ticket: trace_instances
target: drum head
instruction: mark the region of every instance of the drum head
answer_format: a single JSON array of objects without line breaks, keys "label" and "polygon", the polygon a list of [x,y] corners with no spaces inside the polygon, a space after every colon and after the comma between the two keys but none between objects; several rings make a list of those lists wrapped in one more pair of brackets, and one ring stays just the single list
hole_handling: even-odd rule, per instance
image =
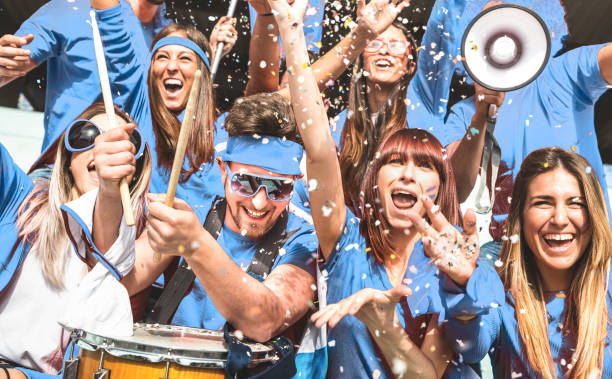
[{"label": "drum head", "polygon": [[[167,325],[149,324],[138,324],[134,325],[134,336],[122,338],[105,337],[82,331],[78,333],[78,345],[89,350],[95,350],[102,349],[111,355],[127,359],[151,362],[170,361],[184,366],[208,368],[224,368],[227,357],[227,346],[223,338],[223,333],[219,331]],[[278,358],[273,348],[262,343],[245,343],[251,348],[252,354],[251,366],[264,362],[274,363]]]}]

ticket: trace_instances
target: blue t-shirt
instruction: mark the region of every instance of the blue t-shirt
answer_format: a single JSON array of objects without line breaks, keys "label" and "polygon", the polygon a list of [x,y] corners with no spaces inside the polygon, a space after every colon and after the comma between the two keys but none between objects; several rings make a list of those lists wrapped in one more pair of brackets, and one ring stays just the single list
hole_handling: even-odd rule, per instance
[{"label": "blue t-shirt", "polygon": [[4,146],[0,142],[0,295],[12,279],[14,274],[24,261],[29,250],[29,246],[19,243],[13,253],[13,249],[18,241],[18,231],[16,226],[16,222],[19,208],[34,187],[31,179],[17,166]]},{"label": "blue t-shirt", "polygon": [[[606,90],[608,85],[601,75],[597,55],[603,45],[580,47],[550,60],[541,75],[527,86],[515,91],[506,93],[504,104],[499,110],[494,135],[501,147],[501,161],[496,182],[496,195],[490,232],[494,239],[499,241],[502,234],[502,224],[507,216],[514,179],[518,173],[523,159],[531,152],[541,148],[557,146],[580,154],[591,164],[593,172],[598,176],[600,183],[605,183],[602,161],[599,153],[594,124],[594,103]],[[475,103],[472,97],[458,103],[451,109],[446,125],[467,130],[475,111]],[[603,191],[607,199],[607,191]]]},{"label": "blue t-shirt", "polygon": [[[135,41],[129,32],[128,24],[130,20],[123,15],[119,5],[105,10],[96,11],[101,37],[103,42],[108,64],[109,76],[113,75],[110,83],[128,98],[124,103],[125,109],[133,118],[141,131],[150,149],[152,157],[152,168],[150,188],[150,192],[157,193],[165,193],[167,189],[171,167],[159,166],[155,146],[155,137],[152,122],[147,82],[147,76],[151,58],[149,50],[143,42]],[[205,164],[185,182],[179,182],[176,192],[176,197],[187,202],[197,215],[202,224],[209,210],[210,205],[216,196],[224,196],[224,189],[219,168],[216,162]],[[224,130],[215,130],[213,142],[215,146],[225,137]],[[183,167],[188,168],[187,158]]]},{"label": "blue t-shirt", "polygon": [[[493,307],[489,306],[481,311],[474,312],[472,299],[480,297],[483,305],[487,304],[488,295],[483,292],[478,296],[473,293],[467,295],[458,291],[445,291],[450,301],[449,311],[450,315],[463,313],[479,315],[468,322],[461,322],[451,317],[445,330],[447,340],[463,358],[465,362],[478,363],[488,352],[491,357],[496,378],[531,378],[538,377],[530,367],[524,353],[515,315],[517,311],[514,301],[509,292],[504,295],[503,286],[499,277],[489,266],[476,269],[492,271],[494,275],[477,275],[467,284],[475,289],[481,288],[497,293],[498,300],[501,291],[501,301],[492,301],[497,306]],[[548,320],[549,343],[557,377],[562,378],[567,370],[567,364],[571,362],[576,342],[573,333],[564,333],[563,326],[565,322],[565,294],[561,291],[544,293]],[[612,355],[608,348],[604,348],[604,371],[600,378],[612,378]],[[612,329],[609,325],[606,346],[612,342]],[[610,311],[612,295],[608,287],[607,306]]]},{"label": "blue t-shirt", "polygon": [[[281,264],[290,264],[306,271],[315,277],[315,263],[318,244],[313,226],[300,217],[289,211],[289,216],[287,224],[287,231],[299,230],[290,237],[283,246],[284,251],[280,252],[273,266],[271,272]],[[193,288],[181,302],[171,324],[217,330],[223,327],[225,320],[206,293],[200,281],[196,278]],[[231,230],[224,224],[217,240],[220,245],[236,265],[246,270],[256,252],[257,242]]]},{"label": "blue t-shirt", "polygon": [[[359,233],[359,220],[347,209],[345,225],[334,249],[324,267],[328,275],[328,287],[327,298],[328,304],[336,303],[341,300],[364,288],[373,288],[383,290],[391,289],[392,285],[387,275],[384,264],[377,262],[373,254],[366,253],[366,244],[364,239]],[[366,326],[353,316],[346,316],[333,328],[328,329],[328,352],[329,362],[327,378],[359,378],[372,377],[375,372],[380,373],[380,378],[390,378],[394,377],[389,371],[370,336]],[[436,266],[429,263],[430,259],[425,256],[420,239],[415,245],[407,265],[404,281],[412,290],[413,294],[397,304],[396,309],[400,322],[405,329],[408,322],[407,332],[417,347],[421,344],[432,314],[437,314],[443,309],[438,292],[438,275]]]},{"label": "blue t-shirt", "polygon": [[[23,47],[31,50],[31,57],[38,65],[47,60],[47,85],[44,124],[45,132],[42,148],[43,153],[55,142],[68,125],[73,120],[94,102],[101,99],[100,84],[94,50],[91,23],[89,14],[90,2],[86,0],[52,0],[44,5],[20,26],[15,35],[22,36],[32,33],[34,37],[33,41]],[[120,0],[117,10],[125,20],[125,34],[129,36],[133,44],[145,47],[142,28],[129,3],[124,0]],[[114,103],[123,107],[130,95],[114,85],[114,74],[109,70],[109,76]]]}]

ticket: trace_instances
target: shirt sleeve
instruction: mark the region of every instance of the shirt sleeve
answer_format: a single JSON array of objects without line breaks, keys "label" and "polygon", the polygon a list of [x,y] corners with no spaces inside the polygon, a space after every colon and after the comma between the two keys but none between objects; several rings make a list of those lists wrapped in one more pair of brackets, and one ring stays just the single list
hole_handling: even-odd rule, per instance
[{"label": "shirt sleeve", "polygon": [[307,272],[316,278],[316,274],[315,269],[318,245],[318,242],[314,228],[305,221],[302,221],[298,232],[291,236],[280,251],[277,265],[286,264],[290,264],[300,268]]},{"label": "shirt sleeve", "polygon": [[31,180],[14,162],[6,148],[0,142],[0,220],[11,220],[13,223],[16,218],[19,207],[33,188],[33,184]]},{"label": "shirt sleeve", "polygon": [[453,59],[460,53],[461,31],[460,19],[459,15],[463,13],[467,0],[437,0],[432,10],[419,52],[417,69],[410,86],[415,86],[415,92],[419,94],[420,101],[432,114],[442,118],[446,114],[449,92],[455,64]]},{"label": "shirt sleeve", "polygon": [[357,254],[363,247],[365,243],[359,232],[360,221],[347,207],[345,224],[335,246],[323,267],[327,275],[331,275],[350,278],[356,268],[360,266],[361,260],[357,256],[365,257],[365,253]]},{"label": "shirt sleeve", "polygon": [[62,50],[60,45],[62,38],[60,37],[61,25],[55,25],[54,20],[60,19],[64,19],[61,14],[63,7],[60,6],[59,1],[51,1],[43,6],[25,21],[15,33],[18,36],[24,36],[28,34],[33,34],[34,38],[30,44],[23,46],[31,51],[31,57],[38,65],[51,57],[59,55]]},{"label": "shirt sleeve", "polygon": [[143,33],[139,32],[134,28],[140,28],[140,23],[131,10],[123,7],[131,7],[125,1],[116,6],[108,9],[95,11],[107,63],[108,74],[115,104],[121,104],[126,112],[137,122],[139,127],[143,132],[150,146],[154,146],[153,141],[149,141],[152,131],[148,131],[149,125],[140,125],[144,120],[148,120],[149,108],[147,77],[150,60],[149,51],[144,40]]},{"label": "shirt sleeve", "polygon": [[583,103],[588,104],[594,104],[601,95],[607,90],[608,84],[602,76],[599,65],[598,58],[599,50],[606,44],[579,47],[551,60],[547,74],[548,79],[547,84],[554,88],[551,92],[555,97],[560,95],[555,89],[563,93],[570,99],[577,99]]},{"label": "shirt sleeve", "polygon": [[[459,287],[446,276],[442,277],[440,295],[448,317],[445,333],[448,342],[456,351],[462,355],[464,361],[470,363],[477,363],[486,355],[499,335],[501,324],[500,310],[503,306],[505,301],[505,295],[502,283],[497,273],[487,265],[479,265],[470,278],[465,288]],[[476,315],[476,317],[468,321],[462,321],[456,318],[462,315]]]}]

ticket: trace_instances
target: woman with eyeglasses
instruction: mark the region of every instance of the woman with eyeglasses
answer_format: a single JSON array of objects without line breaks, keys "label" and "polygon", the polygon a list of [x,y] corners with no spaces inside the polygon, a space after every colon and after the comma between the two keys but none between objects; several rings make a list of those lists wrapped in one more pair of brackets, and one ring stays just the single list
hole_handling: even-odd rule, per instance
[{"label": "woman with eyeglasses", "polygon": [[[70,334],[60,323],[73,327],[83,326],[90,330],[113,330],[117,333],[126,333],[117,325],[131,325],[131,314],[128,296],[118,280],[131,269],[134,261],[133,251],[120,244],[108,249],[99,249],[95,244],[96,236],[87,236],[85,243],[79,233],[80,223],[103,223],[104,220],[86,218],[87,209],[94,207],[100,174],[115,179],[110,182],[117,186],[120,178],[127,177],[132,197],[132,205],[139,224],[135,227],[122,226],[120,233],[134,236],[143,228],[144,200],[150,173],[150,155],[128,115],[117,110],[117,128],[101,133],[100,129],[109,127],[103,103],[94,103],[71,124],[57,142],[57,149],[51,178],[34,183],[13,161],[4,147],[0,145],[0,333],[0,370],[12,378],[22,377],[23,372],[34,378],[40,373],[55,374],[61,369],[64,353],[70,340]],[[109,306],[114,312],[100,307],[100,302]],[[111,167],[115,162],[125,162],[121,167]],[[92,248],[83,248],[88,243]]]},{"label": "woman with eyeglasses", "polygon": [[[612,239],[603,192],[595,172],[583,156],[555,147],[535,150],[523,161],[515,182],[500,260],[496,262],[497,272],[485,265],[466,270],[463,275],[454,277],[442,286],[449,318],[446,330],[447,339],[466,362],[479,362],[488,352],[492,360],[496,377],[513,378],[612,378],[612,355],[609,346],[612,341],[610,312],[612,293],[609,285]],[[424,220],[414,219],[421,231],[431,240],[432,255],[446,259],[439,242],[445,238],[439,226],[447,224],[441,215],[436,215],[430,227]],[[479,255],[452,243],[449,250],[455,250],[459,262],[468,254]]]},{"label": "woman with eyeglasses", "polygon": [[[425,199],[433,199],[439,206],[439,210],[457,225],[462,225],[452,170],[441,145],[433,135],[424,130],[402,128],[389,135],[378,148],[375,158],[362,178],[359,208],[363,216],[359,220],[346,206],[336,148],[312,71],[306,63],[308,59],[299,20],[306,0],[296,0],[291,6],[284,0],[271,0],[282,39],[287,49],[288,67],[295,67],[288,79],[293,109],[307,155],[312,215],[327,276],[327,303],[336,303],[363,289],[389,291],[391,305],[375,319],[344,314],[334,305],[326,307],[312,317],[318,327],[328,323],[328,378],[345,377],[357,378],[368,377],[390,378],[394,375],[409,377],[439,377],[445,372],[451,351],[439,333],[438,313],[444,311],[438,292],[438,271],[426,255],[416,227],[407,217],[410,212],[425,213]],[[402,285],[409,285],[413,294],[406,297],[411,291]]]},{"label": "woman with eyeglasses", "polygon": [[456,173],[459,202],[466,200],[474,184],[480,159],[478,148],[483,142],[477,132],[483,135],[489,103],[501,106],[504,95],[478,87],[478,95],[482,95],[477,114],[471,126],[476,132],[467,132],[462,128],[452,128],[444,126],[444,120],[454,64],[453,58],[460,52],[453,50],[454,36],[445,35],[444,30],[450,30],[458,22],[453,10],[462,8],[458,5],[446,10],[443,1],[437,1],[433,8],[421,46],[422,50],[418,52],[416,41],[405,25],[397,20],[375,39],[369,42],[354,65],[348,100],[348,108],[337,116],[332,134],[340,151],[340,165],[347,204],[356,212],[362,179],[382,140],[396,130],[407,127],[429,130],[445,147],[452,143],[449,152],[453,153],[451,160]]}]

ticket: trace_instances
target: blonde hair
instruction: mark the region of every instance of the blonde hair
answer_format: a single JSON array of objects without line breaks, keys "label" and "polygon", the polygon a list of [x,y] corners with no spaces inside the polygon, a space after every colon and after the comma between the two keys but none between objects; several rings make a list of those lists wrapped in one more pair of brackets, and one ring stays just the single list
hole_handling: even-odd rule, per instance
[{"label": "blonde hair", "polygon": [[[36,185],[20,206],[17,219],[17,227],[19,231],[19,238],[28,243],[36,253],[42,264],[44,278],[50,285],[56,288],[64,288],[63,275],[67,257],[65,253],[69,243],[60,207],[62,204],[76,199],[76,185],[70,170],[71,154],[64,146],[64,133],[58,140],[57,152],[50,180],[43,181]],[[150,179],[151,165],[150,153],[145,146],[143,157],[137,160],[137,170],[130,185],[130,190],[135,217],[137,221],[137,231],[138,235],[144,228],[145,221],[144,214],[144,202]],[[76,119],[90,119],[96,115],[106,113],[102,102],[95,102]],[[127,122],[133,122],[128,115],[117,108],[115,113]]]},{"label": "blonde hair", "polygon": [[[566,293],[566,319],[563,330],[576,335],[576,345],[570,368],[564,375],[573,378],[590,378],[597,369],[602,374],[605,341],[607,334],[607,325],[610,321],[606,302],[608,279],[612,249],[612,237],[609,226],[605,200],[599,181],[594,173],[588,173],[589,164],[582,156],[558,148],[546,148],[531,152],[523,162],[514,186],[507,224],[506,239],[502,244],[501,257],[505,268],[499,269],[506,288],[511,294],[516,303],[516,316],[519,332],[526,357],[531,367],[543,378],[556,378],[549,340],[546,307],[542,282],[532,253],[525,242],[522,216],[529,184],[535,177],[561,167],[576,178],[584,195],[590,225],[591,239],[587,247],[575,264],[575,274]],[[512,235],[520,235],[518,242],[511,243]]]}]

